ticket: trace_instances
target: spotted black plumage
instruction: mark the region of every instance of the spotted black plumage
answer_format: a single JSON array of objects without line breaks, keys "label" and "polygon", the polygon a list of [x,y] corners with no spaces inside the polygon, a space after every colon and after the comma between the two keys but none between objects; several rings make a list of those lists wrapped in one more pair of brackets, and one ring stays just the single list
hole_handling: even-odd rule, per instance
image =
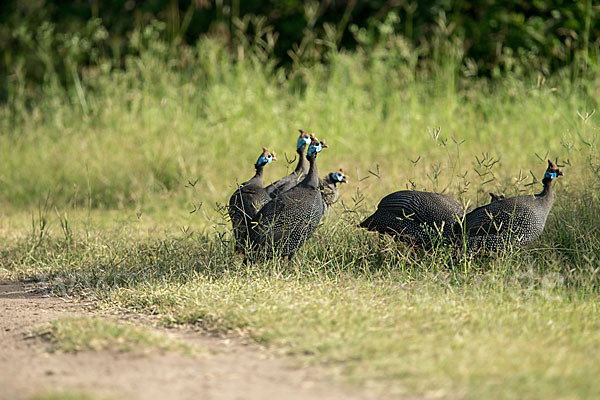
[{"label": "spotted black plumage", "polygon": [[237,190],[230,196],[228,211],[232,224],[234,233],[236,250],[240,251],[244,250],[250,229],[250,222],[256,215],[261,208],[265,204],[271,199],[262,185],[263,167],[277,158],[275,154],[270,152],[264,147],[263,151],[259,157],[255,165],[256,173],[251,179],[241,184]]},{"label": "spotted black plumage", "polygon": [[451,197],[443,194],[418,191],[405,190],[389,194],[381,200],[375,213],[363,221],[359,226],[369,230],[392,235],[401,240],[409,242],[419,246],[426,247],[431,246],[432,238],[436,237],[441,234],[444,239],[452,235],[452,225],[463,216],[464,210],[460,203]]},{"label": "spotted black plumage", "polygon": [[316,161],[317,154],[324,147],[328,147],[324,143],[318,141],[314,136],[308,151],[308,159],[310,166],[308,174],[300,184],[281,194],[264,205],[254,220],[250,238],[253,245],[257,248],[262,248],[269,257],[274,253],[292,258],[294,254],[314,233],[323,215],[323,199],[318,187],[318,171]]},{"label": "spotted black plumage", "polygon": [[563,174],[552,162],[548,160],[548,167],[542,182],[544,186],[542,192],[538,194],[513,197],[491,202],[490,204],[476,208],[465,216],[464,225],[456,224],[454,230],[462,238],[463,230],[468,252],[472,253],[482,251],[495,252],[525,246],[538,238],[544,229],[545,223],[554,201],[554,192],[551,184],[555,178]]},{"label": "spotted black plumage", "polygon": [[267,186],[265,189],[271,198],[274,198],[299,184],[306,176],[309,170],[309,165],[305,153],[306,147],[311,143],[311,139],[308,133],[301,129],[299,129],[300,135],[297,141],[297,146],[298,162],[294,171],[290,174]]},{"label": "spotted black plumage", "polygon": [[339,199],[339,194],[337,184],[348,183],[348,179],[346,175],[344,175],[343,171],[340,167],[339,171],[330,173],[321,179],[319,179],[319,189],[322,195],[324,204],[324,213],[326,213],[329,207],[335,203]]}]

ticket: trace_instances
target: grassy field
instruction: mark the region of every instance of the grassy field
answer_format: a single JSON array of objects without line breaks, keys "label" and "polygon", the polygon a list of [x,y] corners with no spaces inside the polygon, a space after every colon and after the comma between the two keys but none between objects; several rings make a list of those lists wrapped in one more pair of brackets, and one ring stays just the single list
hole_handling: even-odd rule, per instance
[{"label": "grassy field", "polygon": [[39,329],[37,335],[52,343],[55,350],[72,353],[87,350],[99,351],[106,349],[123,352],[127,351],[142,352],[149,349],[158,349],[162,351],[175,351],[185,355],[191,355],[195,352],[190,346],[167,336],[152,332],[142,328],[132,326],[122,323],[96,317],[72,317],[55,320],[46,327]]},{"label": "grassy field", "polygon": [[[164,61],[158,49],[151,49],[121,71],[100,68],[83,71],[81,92],[60,91],[48,81],[38,102],[26,102],[15,80],[11,102],[0,108],[1,251],[0,277],[45,280],[57,294],[81,295],[97,301],[98,307],[156,315],[166,324],[196,324],[217,333],[246,335],[268,346],[297,355],[300,362],[324,364],[339,379],[394,393],[444,398],[559,399],[600,397],[600,320],[599,311],[600,209],[597,100],[600,94],[595,76],[576,82],[556,79],[489,83],[460,77],[459,66],[450,66],[426,76],[374,56],[341,53],[332,57],[328,66],[317,65],[288,76],[255,59],[234,63],[216,43],[205,41],[178,59]],[[560,160],[566,174],[557,181],[557,199],[542,237],[534,246],[511,255],[455,261],[449,248],[423,253],[354,227],[389,192],[409,187],[446,192],[471,205],[487,202],[489,190],[508,194],[540,192],[546,157]],[[266,179],[275,180],[290,170],[283,154],[293,157],[297,128],[308,129],[329,142],[318,161],[321,174],[343,167],[352,181],[342,188],[341,201],[324,220],[317,233],[288,266],[274,260],[248,267],[233,252],[229,227],[222,208],[237,183],[249,178],[262,145],[277,152],[280,160],[267,167]]]}]

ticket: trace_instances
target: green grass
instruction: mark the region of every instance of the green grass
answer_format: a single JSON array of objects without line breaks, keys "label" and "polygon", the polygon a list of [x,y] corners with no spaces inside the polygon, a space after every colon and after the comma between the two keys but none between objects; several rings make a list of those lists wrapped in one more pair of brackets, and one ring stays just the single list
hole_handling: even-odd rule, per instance
[{"label": "green grass", "polygon": [[[217,333],[245,335],[267,346],[296,355],[302,362],[326,365],[332,375],[359,385],[372,385],[394,393],[435,395],[445,398],[594,398],[600,391],[595,378],[598,374],[600,334],[597,264],[598,232],[591,229],[585,237],[579,233],[587,226],[595,226],[600,220],[599,200],[585,199],[558,203],[546,231],[537,246],[502,258],[474,259],[457,264],[445,248],[425,254],[354,228],[351,217],[334,214],[291,264],[283,265],[274,261],[247,267],[232,251],[230,241],[216,236],[176,232],[160,235],[140,235],[127,220],[102,231],[77,231],[69,242],[56,233],[38,242],[36,235],[16,242],[2,253],[0,265],[7,276],[33,278],[50,282],[56,294],[77,293],[98,301],[99,306],[160,316],[164,325],[193,324]],[[93,327],[86,335],[74,334],[85,343],[95,343],[87,335],[105,338],[104,329]],[[577,215],[585,216],[586,222],[578,221]],[[49,221],[56,230],[58,221]]]},{"label": "green grass", "polygon": [[[201,322],[244,330],[256,340],[289,349],[292,353],[306,356],[310,361],[324,363],[357,383],[375,381],[396,392],[431,394],[440,391],[451,397],[462,392],[469,398],[568,398],[575,393],[582,398],[592,398],[600,394],[599,387],[590,384],[599,372],[597,347],[600,341],[597,299],[581,299],[565,301],[560,291],[549,290],[544,293],[519,293],[515,291],[499,294],[485,285],[480,289],[451,289],[432,284],[407,285],[398,279],[367,281],[360,279],[271,279],[262,277],[249,282],[240,281],[239,277],[227,277],[215,285],[204,280],[194,281],[174,292],[163,285],[137,288],[144,295],[133,298],[128,293],[117,296],[117,302],[131,306],[142,304],[177,321],[186,323]],[[172,299],[178,299],[178,306],[172,306]]]},{"label": "green grass", "polygon": [[99,351],[110,350],[125,352],[133,351],[142,352],[154,349],[165,351],[174,351],[186,355],[194,354],[195,350],[191,346],[162,334],[152,332],[140,326],[136,326],[97,317],[74,317],[54,320],[45,328],[39,330],[38,334],[53,344],[54,349],[65,352],[77,352],[87,350]]},{"label": "green grass", "polygon": [[[100,307],[159,316],[164,324],[194,324],[214,332],[245,335],[263,344],[292,353],[302,362],[324,364],[334,376],[360,385],[375,384],[390,392],[451,398],[585,399],[600,396],[599,311],[600,210],[598,132],[597,71],[588,71],[585,81],[569,82],[551,78],[545,84],[511,79],[493,83],[461,77],[459,65],[429,75],[399,67],[392,61],[359,53],[333,53],[327,63],[285,74],[251,58],[235,63],[222,46],[204,39],[198,47],[169,58],[154,48],[128,61],[124,71],[98,67],[80,71],[88,107],[84,112],[76,95],[44,84],[39,101],[29,103],[16,94],[13,103],[0,108],[0,174],[2,207],[0,222],[0,276],[47,281],[56,294],[78,294],[97,301]],[[532,247],[504,256],[456,260],[446,247],[425,253],[357,229],[356,224],[373,209],[384,194],[407,187],[444,191],[472,205],[488,201],[487,192],[534,193],[542,189],[530,173],[540,179],[547,156],[565,163],[565,176],[556,181],[557,199],[542,237]],[[297,127],[314,131],[331,145],[317,158],[321,174],[343,167],[352,180],[342,188],[341,200],[290,265],[270,260],[248,267],[234,254],[228,224],[221,211],[236,183],[252,176],[252,165],[264,144],[279,154],[280,160],[266,168],[266,180],[277,179],[290,169],[283,154],[293,155]],[[100,334],[102,340],[114,341],[114,327],[90,326],[85,335],[72,326],[66,330],[76,337]]]},{"label": "green grass", "polygon": [[110,398],[104,397],[100,397],[86,393],[82,392],[74,391],[65,392],[64,390],[59,392],[49,392],[37,394],[27,399],[32,400],[100,400],[102,399],[107,400]]},{"label": "green grass", "polygon": [[[514,178],[531,170],[539,177],[545,165],[535,154],[572,160],[573,172],[560,185],[578,183],[586,160],[579,155],[596,151],[594,117],[585,124],[579,116],[598,108],[597,96],[586,87],[594,87],[595,80],[578,84],[556,79],[537,86],[536,77],[524,82],[509,79],[495,83],[463,78],[451,71],[419,78],[382,60],[374,60],[362,54],[334,53],[329,67],[317,66],[303,74],[302,84],[286,79],[250,59],[235,64],[220,45],[208,40],[181,56],[179,70],[149,50],[139,62],[132,59],[125,71],[97,67],[81,73],[88,106],[84,113],[76,95],[49,85],[35,103],[19,96],[17,83],[14,103],[0,108],[1,180],[0,200],[19,208],[35,206],[48,195],[55,205],[100,208],[138,208],[149,212],[162,208],[193,209],[192,203],[203,204],[202,211],[215,218],[214,202],[224,202],[239,181],[247,180],[253,173],[252,165],[264,145],[280,154],[280,160],[266,169],[265,180],[275,180],[290,170],[283,153],[293,158],[297,128],[304,128],[327,140],[330,146],[318,159],[321,174],[344,167],[356,184],[345,189],[350,192],[360,189],[372,203],[388,192],[414,182],[418,188],[446,190],[454,195],[469,182],[468,200],[477,201],[487,200],[487,191],[516,191]],[[501,162],[493,168],[494,176],[478,177],[473,168],[484,151]],[[435,141],[429,132],[441,126],[441,134]],[[195,190],[186,186],[188,181],[199,179]],[[368,172],[379,170],[379,180]]]}]

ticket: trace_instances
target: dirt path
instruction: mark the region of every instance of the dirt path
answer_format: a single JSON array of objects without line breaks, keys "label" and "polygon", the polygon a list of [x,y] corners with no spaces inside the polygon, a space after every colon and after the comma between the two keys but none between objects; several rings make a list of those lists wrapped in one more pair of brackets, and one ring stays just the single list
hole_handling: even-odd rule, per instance
[{"label": "dirt path", "polygon": [[107,351],[88,351],[71,354],[50,352],[48,344],[30,336],[33,330],[57,318],[90,314],[85,304],[48,296],[35,286],[16,282],[0,282],[0,399],[25,399],[35,394],[51,392],[70,391],[122,399],[318,399],[382,399],[381,394],[371,393],[328,383],[318,368],[294,367],[291,359],[276,356],[255,346],[244,345],[234,340],[214,338],[195,331],[180,331],[176,335],[187,342],[212,351],[197,357],[188,357],[169,352],[153,351],[144,354]]}]

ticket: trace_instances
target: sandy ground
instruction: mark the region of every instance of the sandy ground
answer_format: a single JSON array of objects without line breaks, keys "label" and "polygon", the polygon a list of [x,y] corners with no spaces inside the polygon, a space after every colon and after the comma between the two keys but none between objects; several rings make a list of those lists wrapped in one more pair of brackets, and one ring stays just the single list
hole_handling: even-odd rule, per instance
[{"label": "sandy ground", "polygon": [[96,396],[123,399],[329,399],[379,399],[388,397],[377,393],[329,382],[318,367],[300,367],[297,361],[290,357],[276,355],[254,345],[247,345],[236,339],[216,338],[190,330],[168,331],[180,339],[207,351],[196,357],[183,356],[172,352],[152,351],[141,353],[133,353],[110,351],[87,351],[71,354],[50,351],[50,344],[31,334],[34,330],[55,319],[69,316],[90,315],[85,304],[49,296],[33,284],[0,281],[0,399],[25,399],[33,395],[51,392],[80,392]]}]

